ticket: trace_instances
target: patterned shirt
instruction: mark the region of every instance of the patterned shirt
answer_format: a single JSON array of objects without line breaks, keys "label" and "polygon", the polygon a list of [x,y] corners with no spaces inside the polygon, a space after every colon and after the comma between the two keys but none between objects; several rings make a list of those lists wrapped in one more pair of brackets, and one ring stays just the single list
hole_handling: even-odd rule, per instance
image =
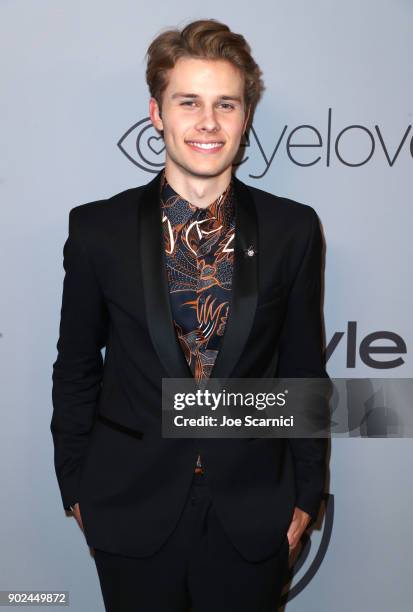
[{"label": "patterned shirt", "polygon": [[[194,377],[197,381],[209,377],[216,358],[229,314],[233,264],[233,253],[235,230],[235,205],[233,183],[232,179],[223,193],[206,208],[197,207],[176,193],[167,180],[164,170],[161,182],[160,199],[162,214],[162,222],[171,308],[174,325],[178,340]],[[197,468],[201,469],[201,461],[198,455]]]}]

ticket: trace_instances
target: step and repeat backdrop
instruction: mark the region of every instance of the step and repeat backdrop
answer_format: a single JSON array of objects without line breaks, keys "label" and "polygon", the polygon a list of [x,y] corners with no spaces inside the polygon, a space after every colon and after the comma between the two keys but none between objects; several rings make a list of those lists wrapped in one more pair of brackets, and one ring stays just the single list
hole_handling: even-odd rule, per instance
[{"label": "step and repeat backdrop", "polygon": [[[324,308],[328,372],[332,378],[411,378],[413,222],[411,193],[413,160],[412,51],[413,4],[409,0],[285,1],[210,1],[204,5],[181,0],[160,6],[132,0],[104,1],[1,0],[0,7],[1,82],[0,117],[2,148],[0,179],[1,257],[0,351],[1,413],[0,442],[1,503],[0,538],[0,590],[20,589],[70,591],[71,608],[77,612],[104,610],[94,560],[75,520],[64,514],[54,472],[50,429],[52,364],[56,357],[63,274],[63,245],[67,237],[69,209],[150,181],[164,164],[164,144],[150,122],[144,56],[151,39],[163,29],[201,18],[216,18],[246,37],[262,70],[266,88],[246,138],[236,176],[252,186],[311,205],[320,217],[326,242]],[[389,612],[408,612],[413,595],[411,568],[413,487],[411,473],[413,446],[410,437],[387,435],[385,429],[370,436],[366,431],[332,439],[328,482],[321,519],[304,542],[299,556],[291,560],[291,582],[283,600],[287,612]]]}]

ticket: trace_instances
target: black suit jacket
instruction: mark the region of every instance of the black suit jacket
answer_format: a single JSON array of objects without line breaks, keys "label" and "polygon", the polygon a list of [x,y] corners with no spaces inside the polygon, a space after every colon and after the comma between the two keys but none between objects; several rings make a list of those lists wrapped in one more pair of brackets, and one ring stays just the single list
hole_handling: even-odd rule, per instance
[{"label": "black suit jacket", "polygon": [[[184,378],[192,375],[173,329],[163,249],[159,200],[160,172],[148,184],[124,191],[108,199],[76,206],[69,213],[69,234],[64,247],[64,277],[58,355],[53,367],[53,414],[51,424],[55,453],[55,467],[64,507],[79,501],[87,543],[91,546],[124,555],[147,556],[159,549],[178,521],[192,479],[198,450],[207,471],[216,511],[232,543],[247,560],[256,561],[276,552],[283,545],[295,504],[316,519],[323,490],[325,474],[326,439],[174,439],[161,437],[161,378]],[[313,208],[246,185],[234,175],[236,195],[236,227],[232,295],[229,319],[211,377],[327,377],[323,361],[320,301],[322,239],[317,215]],[[253,244],[258,254],[246,258],[244,250]],[[106,347],[104,361],[100,349]]]}]

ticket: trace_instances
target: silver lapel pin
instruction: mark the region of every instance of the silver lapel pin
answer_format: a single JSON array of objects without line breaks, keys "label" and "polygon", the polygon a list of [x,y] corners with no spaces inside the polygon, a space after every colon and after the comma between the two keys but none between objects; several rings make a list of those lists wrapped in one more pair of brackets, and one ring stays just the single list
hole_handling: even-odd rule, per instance
[{"label": "silver lapel pin", "polygon": [[257,250],[251,245],[246,249],[244,251],[245,255],[249,257],[253,257],[257,252]]}]

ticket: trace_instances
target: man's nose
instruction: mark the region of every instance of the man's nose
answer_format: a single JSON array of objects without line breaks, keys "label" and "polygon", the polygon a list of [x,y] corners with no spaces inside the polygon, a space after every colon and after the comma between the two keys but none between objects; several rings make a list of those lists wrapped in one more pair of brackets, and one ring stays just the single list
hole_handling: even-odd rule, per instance
[{"label": "man's nose", "polygon": [[205,107],[202,114],[202,117],[198,123],[197,129],[204,131],[216,131],[220,129],[220,126],[214,109],[212,108]]}]

